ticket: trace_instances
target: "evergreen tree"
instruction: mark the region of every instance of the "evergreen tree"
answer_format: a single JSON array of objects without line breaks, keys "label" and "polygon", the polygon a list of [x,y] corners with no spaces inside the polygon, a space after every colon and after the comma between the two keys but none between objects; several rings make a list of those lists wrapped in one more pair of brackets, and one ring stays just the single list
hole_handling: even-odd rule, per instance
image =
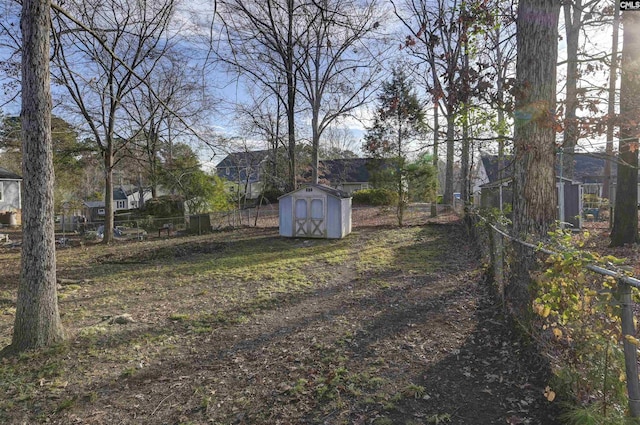
[{"label": "evergreen tree", "polygon": [[407,168],[408,162],[408,154],[415,149],[414,142],[423,135],[426,129],[423,106],[415,93],[413,85],[402,69],[396,68],[393,72],[391,80],[383,83],[381,92],[378,96],[378,106],[373,125],[367,129],[365,140],[364,151],[383,161],[378,161],[378,170],[374,170],[379,175],[379,181],[386,182],[398,193],[397,209],[398,223],[402,227],[404,212],[408,198]]}]

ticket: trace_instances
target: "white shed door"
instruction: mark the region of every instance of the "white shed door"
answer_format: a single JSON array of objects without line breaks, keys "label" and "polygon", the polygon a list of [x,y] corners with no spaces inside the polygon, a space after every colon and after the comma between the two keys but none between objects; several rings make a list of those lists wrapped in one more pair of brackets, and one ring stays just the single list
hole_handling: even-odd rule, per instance
[{"label": "white shed door", "polygon": [[325,232],[326,224],[325,220],[324,201],[322,198],[299,198],[295,200],[294,213],[294,236],[307,237],[325,237]]}]

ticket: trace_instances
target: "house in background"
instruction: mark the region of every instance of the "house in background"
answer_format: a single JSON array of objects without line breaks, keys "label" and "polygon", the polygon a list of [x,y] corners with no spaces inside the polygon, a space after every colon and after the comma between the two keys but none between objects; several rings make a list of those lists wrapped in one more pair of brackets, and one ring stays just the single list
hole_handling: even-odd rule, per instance
[{"label": "house in background", "polygon": [[[234,152],[226,156],[216,167],[216,175],[237,186],[240,192],[246,195],[246,199],[258,199],[264,187],[264,177],[269,168],[271,151],[267,150]],[[369,188],[370,173],[366,165],[372,160],[367,158],[351,158],[347,159],[319,160],[319,183],[323,184],[350,194],[358,190]],[[302,181],[310,179],[310,169],[300,177]]]},{"label": "house in background", "polygon": [[217,176],[237,186],[239,191],[243,194],[245,194],[247,199],[258,199],[264,188],[263,175],[266,171],[270,150],[259,150],[257,151],[247,151],[232,153],[228,154],[216,167],[216,172]]},{"label": "house in background", "polygon": [[21,187],[22,177],[4,168],[0,168],[0,223],[13,226],[20,225],[21,221]]},{"label": "house in background", "polygon": [[344,192],[350,195],[356,191],[369,188],[370,174],[369,170],[367,166],[371,160],[367,158],[351,158],[347,159],[319,160],[319,182]]},{"label": "house in background", "polygon": [[[127,199],[127,209],[139,209],[143,207],[144,203],[152,199],[152,192],[151,187],[144,187],[140,188],[138,185],[128,184],[124,184],[119,186],[119,190],[121,190],[125,195]],[[161,189],[158,189],[158,196],[165,194]]]},{"label": "house in background", "polygon": [[[85,201],[83,204],[83,214],[88,223],[96,222],[100,222],[104,221],[106,212],[105,201]],[[120,187],[116,187],[113,192],[113,199],[114,211],[127,210],[129,209],[129,201],[125,191]]]}]

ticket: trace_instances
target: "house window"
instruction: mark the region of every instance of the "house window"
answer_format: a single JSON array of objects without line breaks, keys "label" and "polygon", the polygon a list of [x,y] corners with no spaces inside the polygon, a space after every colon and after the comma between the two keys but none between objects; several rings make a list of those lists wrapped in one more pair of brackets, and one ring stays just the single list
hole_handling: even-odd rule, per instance
[{"label": "house window", "polygon": [[99,208],[98,211],[98,215],[104,216],[105,214],[105,209],[103,208]]},{"label": "house window", "polygon": [[126,201],[122,200],[118,200],[117,202],[116,200],[116,209],[125,209],[126,207]]}]

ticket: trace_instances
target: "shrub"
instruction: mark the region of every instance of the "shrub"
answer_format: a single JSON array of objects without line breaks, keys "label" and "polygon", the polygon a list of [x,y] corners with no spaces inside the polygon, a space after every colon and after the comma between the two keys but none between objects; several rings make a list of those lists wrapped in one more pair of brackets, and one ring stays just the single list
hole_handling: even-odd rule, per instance
[{"label": "shrub", "polygon": [[270,202],[273,203],[277,202],[279,197],[285,194],[284,193],[283,191],[275,188],[269,188],[271,189],[266,189],[263,194],[264,198]]},{"label": "shrub", "polygon": [[379,206],[397,205],[398,198],[398,194],[387,189],[364,189],[353,193],[353,204]]}]

